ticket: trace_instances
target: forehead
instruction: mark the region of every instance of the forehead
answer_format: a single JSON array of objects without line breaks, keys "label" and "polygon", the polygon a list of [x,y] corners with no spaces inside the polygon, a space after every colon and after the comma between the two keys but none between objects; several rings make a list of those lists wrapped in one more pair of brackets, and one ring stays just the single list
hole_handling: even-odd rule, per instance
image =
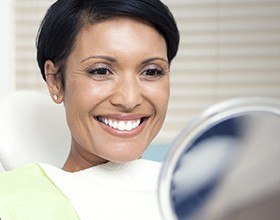
[{"label": "forehead", "polygon": [[82,56],[86,56],[90,53],[107,54],[114,54],[118,55],[118,53],[132,55],[132,54],[141,52],[142,53],[159,55],[163,56],[167,56],[167,50],[166,43],[162,35],[160,35],[156,29],[150,25],[143,21],[127,17],[118,17],[106,20],[95,23],[96,24],[87,25],[81,30],[77,37],[74,50],[73,52],[78,53]]}]

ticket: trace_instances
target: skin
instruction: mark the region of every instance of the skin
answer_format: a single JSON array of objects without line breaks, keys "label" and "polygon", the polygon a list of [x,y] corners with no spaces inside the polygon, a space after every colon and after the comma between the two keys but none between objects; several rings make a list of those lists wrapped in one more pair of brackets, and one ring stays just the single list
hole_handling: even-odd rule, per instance
[{"label": "skin", "polygon": [[[126,17],[120,17],[100,22],[84,27],[78,35],[76,40],[75,47],[67,60],[65,78],[65,88],[62,88],[60,78],[57,72],[57,67],[49,59],[45,64],[45,70],[48,88],[52,97],[58,94],[58,99],[53,101],[58,103],[64,102],[67,121],[72,136],[71,151],[63,169],[72,172],[82,170],[108,161],[119,162],[128,162],[139,158],[159,131],[165,118],[170,91],[169,74],[169,65],[167,59],[167,47],[164,39],[153,27],[142,21]],[[141,118],[142,123],[136,129],[121,131],[110,127],[99,121],[102,117],[114,121],[133,122]]]}]

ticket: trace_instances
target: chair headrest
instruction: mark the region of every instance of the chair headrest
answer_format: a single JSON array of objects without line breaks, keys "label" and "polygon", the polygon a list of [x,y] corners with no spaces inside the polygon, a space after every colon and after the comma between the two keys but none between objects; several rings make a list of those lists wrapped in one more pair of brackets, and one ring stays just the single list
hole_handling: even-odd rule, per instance
[{"label": "chair headrest", "polygon": [[1,99],[0,104],[0,160],[4,168],[7,170],[21,166],[27,163],[40,162],[51,164],[60,167],[65,161],[70,148],[70,135],[66,121],[64,109],[63,105],[56,105],[47,95],[36,92],[28,91],[17,91]]}]

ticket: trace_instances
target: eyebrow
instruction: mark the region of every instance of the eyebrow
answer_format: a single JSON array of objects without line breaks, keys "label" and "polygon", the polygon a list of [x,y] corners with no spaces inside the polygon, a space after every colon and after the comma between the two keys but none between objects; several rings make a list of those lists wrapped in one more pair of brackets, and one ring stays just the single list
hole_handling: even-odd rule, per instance
[{"label": "eyebrow", "polygon": [[144,64],[157,60],[165,61],[163,62],[169,63],[166,59],[159,57],[152,57],[154,58],[149,58],[143,61],[142,64]]},{"label": "eyebrow", "polygon": [[[86,58],[81,61],[81,63],[82,63],[90,59],[104,59],[110,62],[117,62],[117,59],[113,57],[102,55],[93,55],[95,56],[91,56]],[[169,63],[166,59],[159,57],[154,57],[146,59],[142,62],[142,64],[146,64],[153,61],[158,60],[165,61],[163,62]]]},{"label": "eyebrow", "polygon": [[93,58],[94,60],[94,58],[97,59],[104,59],[111,62],[115,62],[118,60],[116,58],[108,56],[102,55],[94,55],[96,56],[91,56],[86,58],[81,61],[81,63],[82,63],[88,60]]}]

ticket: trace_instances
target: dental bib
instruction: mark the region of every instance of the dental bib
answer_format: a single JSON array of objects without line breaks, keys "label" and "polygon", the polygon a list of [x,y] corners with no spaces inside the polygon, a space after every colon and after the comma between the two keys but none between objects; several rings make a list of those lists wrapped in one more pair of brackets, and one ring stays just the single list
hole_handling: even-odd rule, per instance
[{"label": "dental bib", "polygon": [[161,219],[157,199],[157,182],[159,175],[160,163],[141,159],[132,162],[119,164],[110,162],[73,173],[67,172],[50,165],[44,164],[39,164],[47,175],[68,199],[79,216],[82,220],[101,219],[130,219]]}]

